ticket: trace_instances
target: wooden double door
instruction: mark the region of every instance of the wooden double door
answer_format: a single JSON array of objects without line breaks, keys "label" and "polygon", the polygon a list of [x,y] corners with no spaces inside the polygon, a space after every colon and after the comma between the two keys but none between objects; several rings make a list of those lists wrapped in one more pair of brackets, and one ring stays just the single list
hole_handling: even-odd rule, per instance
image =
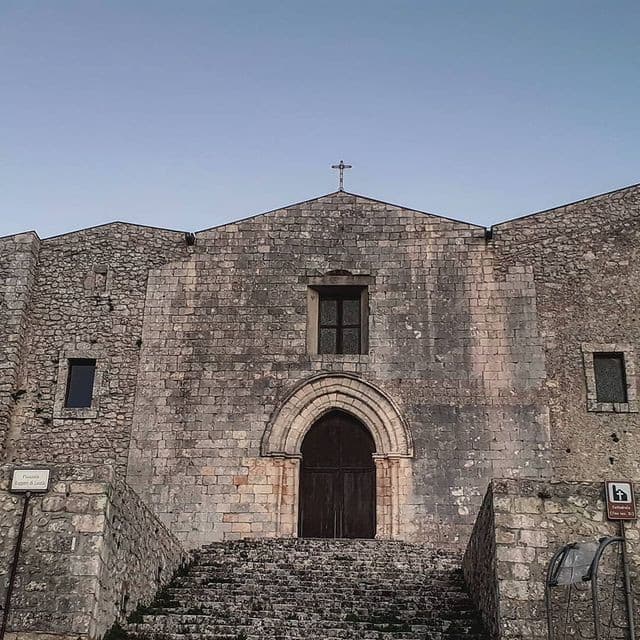
[{"label": "wooden double door", "polygon": [[302,457],[300,477],[299,512],[299,536],[304,537],[341,538],[373,538],[375,534],[375,502],[375,467],[372,455],[376,450],[370,433],[362,423],[345,413],[336,411],[325,415],[313,425],[306,435],[301,448]]}]

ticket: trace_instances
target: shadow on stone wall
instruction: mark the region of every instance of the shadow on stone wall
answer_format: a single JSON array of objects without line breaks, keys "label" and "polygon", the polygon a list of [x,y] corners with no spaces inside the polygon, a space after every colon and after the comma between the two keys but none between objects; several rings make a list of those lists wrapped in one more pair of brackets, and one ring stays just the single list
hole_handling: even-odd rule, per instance
[{"label": "shadow on stone wall", "polygon": [[[493,480],[488,490],[464,558],[464,574],[475,602],[482,613],[493,640],[547,640],[547,625],[544,598],[546,570],[553,553],[565,543],[598,539],[619,534],[618,523],[606,521],[602,483],[513,480]],[[600,626],[603,636],[615,640],[626,638],[626,612],[620,558],[615,548],[610,548],[602,558],[600,587]],[[559,587],[553,590],[553,622],[558,638],[594,638],[594,625],[588,584],[574,586],[571,590]],[[626,523],[632,587],[638,584],[640,573],[640,530],[637,522]],[[637,585],[635,589],[634,611],[640,611],[640,601]]]},{"label": "shadow on stone wall", "polygon": [[[52,480],[49,493],[32,497],[29,505],[15,584],[11,600],[8,631],[20,633],[20,638],[51,634],[82,639],[100,638],[116,619],[122,620],[142,602],[148,602],[160,587],[166,584],[188,557],[180,544],[126,484],[116,479],[111,467],[104,465],[49,465]],[[9,567],[13,557],[24,497],[8,493],[12,466],[0,466],[0,602],[4,603]]]}]

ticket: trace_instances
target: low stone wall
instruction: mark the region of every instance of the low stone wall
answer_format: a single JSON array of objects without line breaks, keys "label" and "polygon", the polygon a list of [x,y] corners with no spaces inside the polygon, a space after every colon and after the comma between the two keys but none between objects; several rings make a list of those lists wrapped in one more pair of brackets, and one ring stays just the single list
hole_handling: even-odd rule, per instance
[{"label": "low stone wall", "polygon": [[[597,540],[601,537],[619,534],[618,524],[606,520],[602,483],[544,482],[521,480],[494,480],[489,489],[466,553],[464,563],[465,574],[477,606],[481,609],[494,640],[547,640],[547,628],[544,589],[547,566],[554,552],[565,543]],[[625,638],[624,599],[618,555],[611,548],[603,559],[602,597],[606,599],[601,622],[610,638]],[[562,608],[562,616],[555,620],[567,637],[593,637],[593,626],[588,585],[580,585],[573,590],[573,600],[569,606],[567,588],[554,588],[554,605]],[[637,522],[626,524],[632,584],[635,589],[634,611],[640,612],[640,529]],[[496,601],[486,591],[491,585],[495,585]]]},{"label": "low stone wall", "polygon": [[[52,478],[49,493],[31,497],[28,511],[15,585],[11,601],[7,640],[49,639],[100,639],[116,619],[122,619],[140,603],[148,601],[187,558],[179,542],[155,517],[130,488],[117,479],[109,466],[50,465]],[[4,602],[10,565],[13,557],[24,497],[8,493],[12,466],[0,466],[0,602]]]},{"label": "low stone wall", "polygon": [[465,580],[473,595],[477,605],[482,614],[483,623],[493,639],[499,637],[499,598],[496,571],[496,545],[492,487],[490,486],[486,494],[472,533],[463,562],[463,569]]}]

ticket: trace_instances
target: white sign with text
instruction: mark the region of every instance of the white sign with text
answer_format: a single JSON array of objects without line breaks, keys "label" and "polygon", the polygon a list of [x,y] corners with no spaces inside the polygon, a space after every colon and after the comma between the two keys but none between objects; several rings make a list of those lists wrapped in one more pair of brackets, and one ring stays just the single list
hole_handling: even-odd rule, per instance
[{"label": "white sign with text", "polygon": [[44,492],[48,491],[50,470],[46,469],[15,469],[12,474],[11,491],[18,492]]}]

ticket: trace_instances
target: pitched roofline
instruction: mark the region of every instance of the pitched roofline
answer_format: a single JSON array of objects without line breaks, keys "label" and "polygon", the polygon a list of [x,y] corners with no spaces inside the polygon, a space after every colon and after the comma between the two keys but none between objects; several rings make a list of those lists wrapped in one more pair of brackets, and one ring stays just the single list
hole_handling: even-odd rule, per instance
[{"label": "pitched roofline", "polygon": [[42,238],[43,241],[55,239],[68,235],[70,235],[118,224],[145,229],[152,229],[154,230],[182,234],[186,232],[184,230],[180,230],[141,224],[128,222],[119,220],[112,221],[78,229]]},{"label": "pitched roofline", "polygon": [[389,202],[363,195],[342,190],[338,190],[301,201],[286,205],[277,207],[273,209],[248,216],[196,231],[196,234],[204,233],[230,225],[245,222],[269,214],[289,208],[305,204],[319,199],[342,194],[398,208],[428,216],[437,218],[481,229],[485,226],[456,219],[450,217],[419,210],[406,206]]},{"label": "pitched roofline", "polygon": [[330,196],[340,192],[336,191],[289,204],[284,206],[280,206],[273,209],[254,214],[240,218],[235,219],[209,227],[194,231],[198,234],[217,229],[230,225],[247,221],[272,213],[288,208],[308,203],[321,198]]},{"label": "pitched roofline", "polygon": [[[195,231],[198,234],[217,229],[233,224],[244,222],[258,217],[334,195],[343,194],[403,209],[417,213],[480,229],[488,229],[485,226],[438,214],[433,213],[351,192],[340,190],[314,197],[241,218],[235,219],[216,225]],[[150,229],[180,234],[188,231],[129,222],[118,220],[99,224],[41,238],[35,229],[1,236],[1,240],[28,233],[33,234],[42,241],[52,240],[66,236],[118,224],[144,229]],[[492,224],[489,228],[494,228],[520,221],[536,216],[544,215],[574,205],[604,197],[626,190],[640,187],[640,183],[635,183],[627,186],[600,193],[545,209],[515,217]]]},{"label": "pitched roofline", "polygon": [[452,222],[469,226],[475,227],[482,230],[485,226],[474,223],[465,221],[439,214],[424,211],[400,204],[392,203],[375,198],[358,194],[347,192],[342,192],[353,196],[366,199],[386,205],[404,209],[432,217],[443,219]]},{"label": "pitched roofline", "polygon": [[491,227],[494,228],[533,217],[554,212],[561,209],[582,203],[611,195],[616,193],[635,188],[640,187],[640,183],[636,183],[624,187],[618,188],[605,192],[596,194],[570,202],[562,204],[542,210],[522,215],[514,218],[508,219],[498,223],[494,223]]}]

